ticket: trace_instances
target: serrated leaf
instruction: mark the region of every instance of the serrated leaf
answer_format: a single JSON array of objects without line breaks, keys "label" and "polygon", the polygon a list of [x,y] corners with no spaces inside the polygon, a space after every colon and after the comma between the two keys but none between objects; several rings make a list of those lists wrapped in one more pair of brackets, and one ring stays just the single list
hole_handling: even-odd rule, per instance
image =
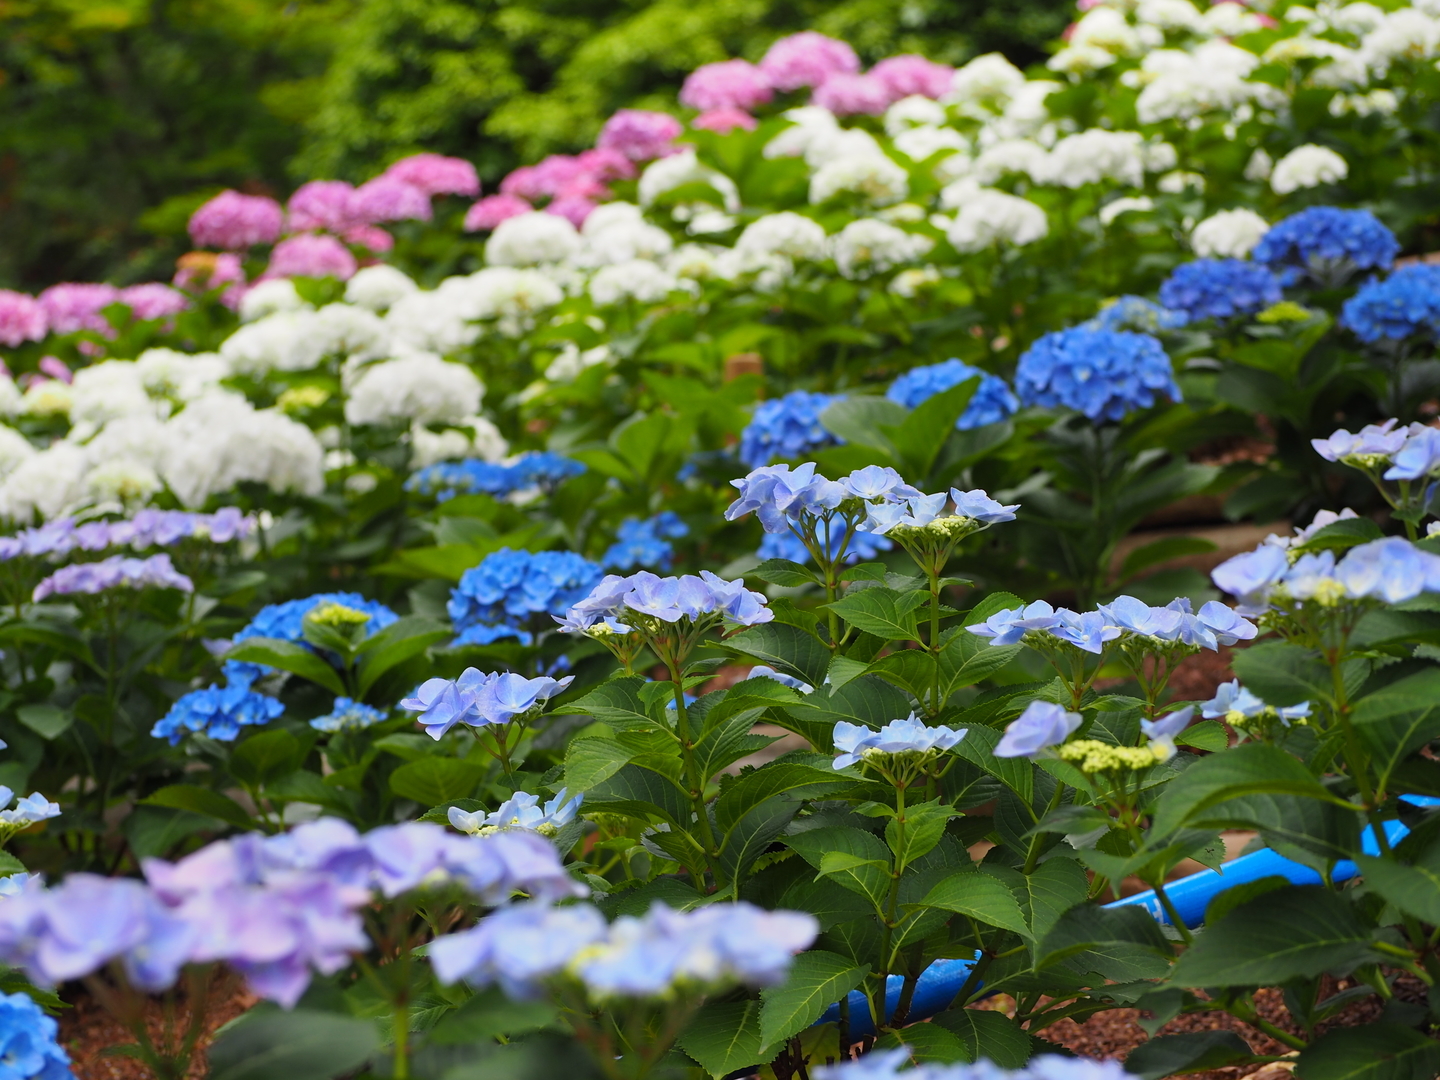
[{"label": "serrated leaf", "polygon": [[876,1041],[874,1051],[880,1051],[903,1048],[910,1052],[911,1060],[918,1064],[931,1063],[944,1064],[973,1061],[967,1047],[957,1035],[938,1025],[921,1023],[908,1026],[902,1031],[889,1031]]},{"label": "serrated leaf", "polygon": [[1026,938],[1032,938],[1031,928],[1012,891],[998,879],[971,869],[950,875],[939,882],[925,895],[919,906],[940,909],[966,915],[982,923],[1010,930]]},{"label": "serrated leaf", "polygon": [[1224,1068],[1231,1065],[1247,1063],[1254,1055],[1249,1045],[1232,1031],[1207,1031],[1165,1036],[1148,1040],[1130,1053],[1125,1060],[1125,1071],[1144,1080],[1156,1080],[1173,1075]]},{"label": "serrated leaf", "polygon": [[313,651],[301,645],[284,640],[255,637],[237,643],[226,652],[224,660],[236,660],[265,665],[283,670],[310,680],[339,696],[347,696],[348,692],[335,669]]},{"label": "serrated leaf", "polygon": [[784,982],[761,991],[760,1030],[762,1044],[767,1048],[775,1047],[817,1021],[827,1008],[859,986],[870,969],[866,966],[853,965],[847,958],[820,949],[798,954],[790,968]]},{"label": "serrated leaf", "polygon": [[194,785],[178,784],[162,788],[140,802],[143,804],[190,811],[224,822],[243,830],[254,828],[255,823],[248,814],[238,803],[221,793]]},{"label": "serrated leaf", "polygon": [[1074,858],[1052,857],[1043,862],[1028,876],[1012,868],[992,865],[981,866],[981,872],[992,875],[1010,888],[1029,925],[1032,939],[1043,939],[1064,912],[1087,900],[1089,889],[1089,880],[1083,867]]},{"label": "serrated leaf", "polygon": [[919,639],[915,610],[930,600],[929,594],[921,590],[899,592],[887,588],[875,587],[851,592],[827,606],[853,627],[886,641]]},{"label": "serrated leaf", "polygon": [[210,1080],[271,1080],[283,1076],[287,1080],[328,1080],[355,1071],[381,1046],[375,1022],[334,1013],[298,1009],[291,1012],[269,1012],[250,1015],[220,1034],[208,1050]]},{"label": "serrated leaf", "polygon": [[766,664],[785,674],[799,678],[814,687],[822,686],[831,657],[831,651],[815,636],[796,626],[775,622],[752,627],[725,639],[725,647]]},{"label": "serrated leaf", "polygon": [[612,776],[631,761],[631,751],[614,739],[599,734],[573,738],[566,748],[565,763],[565,786],[573,793],[585,792]]},{"label": "serrated leaf", "polygon": [[1027,804],[1033,799],[1034,765],[1026,758],[1006,758],[996,757],[993,752],[1004,732],[995,729],[981,726],[970,726],[965,736],[955,747],[953,752],[998,779],[1013,791]]},{"label": "serrated leaf", "polygon": [[404,764],[391,773],[389,783],[392,792],[404,798],[411,799],[426,807],[472,796],[485,774],[485,766],[477,762],[453,758],[431,756]]},{"label": "serrated leaf", "polygon": [[874,836],[860,829],[848,826],[828,826],[786,837],[784,842],[820,873],[824,873],[822,863],[826,856],[841,853],[853,857],[855,862],[829,875],[836,882],[867,898],[878,907],[889,887],[890,875],[883,867],[888,865],[889,853],[884,843]]},{"label": "serrated leaf", "polygon": [[753,569],[747,572],[747,576],[756,577],[763,581],[785,587],[795,587],[819,583],[814,573],[801,564],[789,560],[776,558],[763,561]]},{"label": "serrated leaf", "polygon": [[1434,926],[1440,926],[1440,859],[1436,847],[1432,848],[1412,866],[1406,866],[1394,860],[1361,855],[1355,859],[1368,887],[1401,910]]},{"label": "serrated leaf", "polygon": [[812,766],[784,761],[778,761],[746,774],[725,785],[715,807],[717,828],[725,832],[752,809],[767,800],[780,797],[799,798],[803,795],[814,797],[851,786],[853,781],[837,777],[833,770],[828,772]]},{"label": "serrated leaf", "polygon": [[1103,907],[1083,902],[1061,916],[1036,949],[1037,969],[1075,958],[1073,968],[1083,973],[1092,972],[1116,981],[1159,977],[1167,971],[1173,950],[1153,916],[1139,906]]},{"label": "serrated leaf", "polygon": [[1391,1023],[1378,1023],[1359,1027],[1335,1029],[1322,1036],[1300,1053],[1296,1061],[1296,1075],[1308,1080],[1432,1080],[1440,1071],[1440,1044],[1414,1029]]},{"label": "serrated leaf", "polygon": [[760,1002],[751,1000],[736,1002],[710,1002],[702,1006],[678,1037],[678,1046],[713,1077],[722,1077],[733,1071],[755,1064],[763,1058],[760,1030]]},{"label": "serrated leaf", "polygon": [[988,1010],[963,1008],[944,1011],[932,1018],[932,1023],[948,1030],[957,1036],[970,1054],[970,1061],[988,1059],[1003,1068],[1015,1069],[1023,1067],[1031,1056],[1032,1037],[1005,1014]]},{"label": "serrated leaf", "polygon": [[638,728],[643,729],[656,728],[658,724],[649,707],[639,695],[640,689],[647,681],[637,676],[615,678],[596,686],[586,695],[555,710],[556,714],[577,714],[590,715],[616,729]]}]

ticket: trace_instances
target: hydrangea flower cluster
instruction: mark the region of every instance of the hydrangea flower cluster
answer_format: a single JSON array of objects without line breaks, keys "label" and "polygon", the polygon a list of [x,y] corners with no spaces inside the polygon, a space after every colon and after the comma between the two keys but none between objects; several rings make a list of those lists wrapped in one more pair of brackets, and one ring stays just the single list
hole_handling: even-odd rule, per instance
[{"label": "hydrangea flower cluster", "polygon": [[1175,381],[1170,359],[1157,339],[1149,335],[1078,327],[1043,335],[1021,356],[1014,383],[1021,400],[1027,404],[1071,408],[1094,421],[1122,419],[1131,410],[1153,406],[1159,394],[1177,402],[1182,394]]},{"label": "hydrangea flower cluster", "polygon": [[385,711],[342,696],[334,700],[332,711],[326,715],[312,719],[309,724],[313,729],[326,733],[362,730],[384,720],[387,715]]},{"label": "hydrangea flower cluster", "polygon": [[1246,730],[1271,717],[1285,726],[1306,723],[1311,714],[1311,705],[1308,701],[1292,706],[1278,708],[1267,704],[1248,689],[1242,687],[1237,679],[1218,686],[1214,697],[1201,705],[1202,716],[1209,719],[1219,719],[1238,729]]},{"label": "hydrangea flower cluster", "polygon": [[1331,608],[1346,602],[1377,601],[1394,604],[1413,599],[1423,593],[1440,591],[1440,557],[1422,550],[1404,538],[1390,537],[1351,547],[1338,562],[1332,550],[1302,555],[1292,564],[1286,548],[1264,543],[1255,550],[1229,559],[1211,573],[1216,586],[1240,600],[1241,614],[1287,613],[1297,604]]},{"label": "hydrangea flower cluster", "polygon": [[837,444],[841,441],[822,426],[819,419],[822,412],[837,400],[838,396],[797,390],[780,398],[761,403],[741,435],[739,454],[741,462],[752,468],[768,465],[778,459],[792,459],[803,456],[816,449]]},{"label": "hydrangea flower cluster", "polygon": [[60,816],[61,812],[59,805],[49,800],[39,792],[35,792],[18,800],[14,807],[9,807],[16,794],[8,787],[0,784],[0,844],[15,833],[39,822]]},{"label": "hydrangea flower cluster", "polygon": [[503,464],[472,458],[456,462],[442,462],[420,469],[408,479],[405,486],[407,490],[435,496],[442,502],[459,494],[489,494],[498,498],[536,489],[547,492],[569,479],[586,471],[582,463],[548,452],[525,453],[513,463]]},{"label": "hydrangea flower cluster", "polygon": [[481,835],[501,829],[519,828],[532,830],[546,836],[553,836],[563,827],[575,819],[584,798],[583,792],[567,800],[568,789],[562,787],[553,798],[541,805],[539,796],[517,791],[493,812],[488,814],[483,811],[468,812],[452,805],[447,812],[448,821],[458,831],[472,835]]},{"label": "hydrangea flower cluster", "polygon": [[77,563],[62,567],[38,583],[33,592],[33,600],[37,603],[53,595],[94,595],[118,588],[170,588],[189,593],[194,591],[194,584],[190,578],[176,570],[168,554],[157,554],[144,559],[116,555],[96,562]]},{"label": "hydrangea flower cluster", "polygon": [[352,592],[317,593],[305,598],[265,606],[255,616],[233,639],[238,642],[257,637],[302,643],[305,618],[318,608],[328,605],[336,605],[365,615],[364,633],[368,636],[396,622],[399,617],[394,611],[382,604]]},{"label": "hydrangea flower cluster", "polygon": [[1044,648],[1057,643],[1096,655],[1104,653],[1106,646],[1120,638],[1139,639],[1142,644],[1170,643],[1211,650],[1255,637],[1258,629],[1235,611],[1214,600],[1202,605],[1198,613],[1192,613],[1189,599],[1178,598],[1165,607],[1154,607],[1126,595],[1092,612],[1079,613],[1067,608],[1056,609],[1043,600],[993,614],[983,622],[966,627],[972,634],[989,639],[992,646],[1003,646],[1024,643]]},{"label": "hydrangea flower cluster", "polygon": [[21,991],[11,994],[0,994],[0,1060],[9,1075],[17,1080],[73,1080],[69,1057],[58,1041],[58,1025],[55,1019],[45,1014],[32,998]]},{"label": "hydrangea flower cluster", "polygon": [[238,737],[242,727],[262,725],[279,718],[285,711],[284,705],[275,698],[250,690],[249,668],[259,665],[238,665],[239,679],[224,687],[211,684],[208,688],[187,693],[175,702],[165,716],[154,724],[150,732],[153,737],[167,739],[171,745],[178,745],[186,733],[196,733],[221,741],[233,741]]},{"label": "hydrangea flower cluster", "polygon": [[912,410],[932,397],[971,379],[979,377],[980,383],[956,424],[957,430],[966,430],[1004,420],[1019,410],[1019,401],[1003,380],[954,358],[942,363],[913,369],[898,377],[887,390],[886,398]]},{"label": "hydrangea flower cluster", "polygon": [[1391,231],[1368,210],[1349,210],[1323,206],[1308,208],[1282,220],[1270,229],[1250,253],[1253,260],[1276,269],[1284,267],[1308,268],[1315,264],[1336,263],[1343,259],[1361,269],[1389,269],[1401,247]]},{"label": "hydrangea flower cluster", "polygon": [[1278,303],[1282,298],[1280,280],[1266,266],[1231,258],[1227,259],[1199,259],[1178,266],[1160,287],[1159,300],[1164,307],[1182,312],[1191,320],[1222,319],[1253,313]]},{"label": "hydrangea flower cluster", "polygon": [[1368,282],[1344,302],[1340,322],[1363,341],[1372,344],[1384,339],[1400,341],[1423,332],[1433,336],[1440,332],[1440,265],[1415,264],[1399,268],[1385,279]]},{"label": "hydrangea flower cluster", "polygon": [[622,522],[617,530],[617,540],[604,554],[601,564],[608,569],[627,570],[649,566],[664,571],[669,570],[674,554],[674,548],[668,541],[688,535],[689,529],[673,511],[663,511],[659,514],[646,520],[628,518]]},{"label": "hydrangea flower cluster", "polygon": [[587,890],[568,877],[552,844],[533,833],[517,830],[480,838],[459,837],[437,825],[415,822],[380,828],[362,836],[344,821],[325,818],[276,836],[250,834],[214,843],[175,864],[152,858],[143,861],[147,883],[75,873],[48,890],[33,882],[0,905],[0,962],[20,968],[37,984],[54,985],[89,974],[113,960],[122,961],[131,984],[154,993],[170,987],[185,964],[223,961],[241,973],[255,993],[291,1008],[309,984],[312,970],[328,975],[350,964],[352,953],[370,948],[359,912],[377,892],[391,898],[415,889],[454,883],[489,905],[504,903],[517,890],[550,901],[585,895]]},{"label": "hydrangea flower cluster", "polygon": [[743,626],[750,626],[771,621],[774,617],[763,594],[745,588],[742,580],[727,581],[708,571],[701,571],[700,576],[660,577],[645,570],[629,576],[606,575],[585,598],[571,607],[565,618],[557,621],[565,632],[581,632],[594,634],[629,633],[633,622],[651,628],[679,623],[683,619],[698,624],[721,618]]},{"label": "hydrangea flower cluster", "polygon": [[1036,700],[1029,703],[1021,715],[1008,725],[993,752],[994,756],[1005,758],[1025,757],[1033,759],[1043,750],[1059,745],[1078,729],[1084,718],[1079,712],[1066,711],[1061,705],[1046,701]]},{"label": "hydrangea flower cluster", "polygon": [[474,668],[467,668],[456,680],[433,678],[421,684],[410,697],[401,701],[398,707],[418,714],[417,721],[433,739],[438,740],[458,724],[474,727],[506,724],[518,717],[522,719],[568,687],[573,680],[573,675],[558,679],[545,676],[529,679],[514,673],[483,673]]},{"label": "hydrangea flower cluster", "polygon": [[942,1065],[930,1063],[914,1068],[904,1068],[911,1062],[911,1052],[905,1045],[894,1049],[875,1050],[860,1058],[831,1065],[818,1066],[812,1070],[817,1080],[1138,1080],[1114,1059],[1099,1060],[1047,1054],[1032,1057],[1022,1069],[1004,1069],[987,1059],[971,1064]]},{"label": "hydrangea flower cluster", "polygon": [[1082,324],[1085,328],[1100,331],[1130,331],[1154,335],[1163,331],[1177,329],[1187,325],[1190,319],[1184,312],[1174,311],[1139,296],[1125,295],[1105,305],[1095,317]]},{"label": "hydrangea flower cluster", "polygon": [[522,999],[538,997],[548,981],[576,981],[596,1003],[618,998],[657,998],[683,986],[717,989],[730,985],[766,986],[782,981],[794,955],[811,945],[818,932],[818,922],[809,914],[790,911],[767,911],[745,902],[711,904],[683,912],[657,902],[644,917],[622,916],[609,926],[598,909],[586,904],[558,908],[536,903],[515,904],[494,913],[471,929],[435,940],[429,954],[440,982],[448,984],[463,980],[478,988],[497,984],[510,996]]},{"label": "hydrangea flower cluster", "polygon": [[940,754],[950,750],[964,738],[968,729],[957,730],[942,726],[928,727],[912,712],[907,718],[893,720],[878,730],[842,721],[836,723],[833,733],[833,745],[839,753],[832,763],[834,769],[841,770],[857,763],[896,773],[921,770]]},{"label": "hydrangea flower cluster", "polygon": [[477,566],[464,572],[458,585],[452,590],[447,610],[458,632],[465,631],[477,624],[506,624],[542,613],[562,615],[593,588],[602,575],[600,566],[572,552],[555,551],[535,553],[504,548],[485,557]]},{"label": "hydrangea flower cluster", "polygon": [[233,507],[226,507],[212,514],[146,509],[127,520],[78,522],[73,518],[62,518],[38,527],[28,528],[10,537],[0,537],[0,562],[23,556],[59,558],[76,550],[99,551],[112,547],[127,546],[135,550],[171,546],[187,538],[203,539],[216,543],[225,543],[250,536],[256,527],[256,519]]}]

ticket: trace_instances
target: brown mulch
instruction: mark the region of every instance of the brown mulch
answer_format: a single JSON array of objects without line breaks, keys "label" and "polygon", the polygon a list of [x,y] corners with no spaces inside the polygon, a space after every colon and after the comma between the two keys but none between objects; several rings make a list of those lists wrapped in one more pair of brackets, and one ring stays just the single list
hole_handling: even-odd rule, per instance
[{"label": "brown mulch", "polygon": [[[106,1012],[87,991],[80,990],[66,997],[71,1007],[59,1017],[60,1041],[69,1054],[77,1080],[152,1080],[154,1074],[141,1060],[125,1055],[106,1052],[115,1047],[134,1045],[135,1040],[129,1029]],[[187,1080],[203,1080],[207,1072],[204,1052],[208,1047],[216,1030],[256,1004],[257,999],[234,977],[213,982],[209,995],[204,1022],[205,1031],[187,1073]],[[165,1016],[162,998],[150,998],[146,1010],[147,1028],[151,1039],[159,1046],[165,1037]],[[175,1004],[175,1026],[182,1032],[190,1019],[189,1002],[182,997]]]}]

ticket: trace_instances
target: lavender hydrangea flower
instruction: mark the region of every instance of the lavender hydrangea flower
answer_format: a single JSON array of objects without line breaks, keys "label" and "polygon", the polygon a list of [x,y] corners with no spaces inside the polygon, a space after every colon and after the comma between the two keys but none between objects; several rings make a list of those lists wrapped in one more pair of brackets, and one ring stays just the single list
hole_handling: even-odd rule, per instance
[{"label": "lavender hydrangea flower", "polygon": [[[38,791],[20,799],[13,808],[0,809],[0,831],[6,835],[42,821],[60,816],[61,810],[58,804],[49,800]],[[15,793],[8,786],[0,785],[0,808],[9,807]]]},{"label": "lavender hydrangea flower", "polygon": [[1399,537],[1389,537],[1352,547],[1334,567],[1333,575],[1351,598],[1369,597],[1394,604],[1413,599],[1422,593],[1440,591],[1440,557],[1421,550],[1409,541]]},{"label": "lavender hydrangea flower", "polygon": [[785,465],[763,466],[753,470],[743,478],[731,481],[731,485],[739,490],[739,495],[725,511],[726,520],[734,521],[754,511],[767,533],[783,533],[789,530],[791,520],[807,513],[814,515],[837,508],[848,492],[844,484],[830,480],[816,472],[816,463],[808,462],[794,468]]},{"label": "lavender hydrangea flower", "polygon": [[1235,556],[1219,565],[1212,573],[1212,580],[1218,588],[1240,600],[1244,610],[1253,610],[1257,603],[1263,604],[1263,595],[1289,571],[1289,562],[1283,549],[1263,544],[1254,551]]},{"label": "lavender hydrangea flower", "polygon": [[1023,606],[994,613],[983,622],[967,626],[968,631],[978,636],[989,638],[993,646],[1006,646],[1020,643],[1028,632],[1051,632],[1058,624],[1057,612],[1051,605],[1042,600]]},{"label": "lavender hydrangea flower", "polygon": [[915,368],[897,377],[886,392],[887,399],[912,409],[936,395],[977,377],[981,380],[970,401],[956,423],[957,430],[966,430],[1004,420],[1019,410],[1019,401],[1002,379],[954,358],[943,363]]},{"label": "lavender hydrangea flower", "polygon": [[645,570],[628,577],[607,576],[559,622],[565,632],[584,632],[601,625],[617,632],[627,632],[637,617],[671,625],[685,618],[693,621],[716,616],[746,626],[769,622],[774,618],[762,594],[746,589],[742,580],[727,581],[707,571],[695,576],[661,578]]},{"label": "lavender hydrangea flower", "polygon": [[1377,425],[1367,425],[1357,434],[1338,428],[1327,439],[1313,439],[1310,444],[1323,459],[1333,462],[1341,462],[1350,459],[1374,459],[1390,457],[1402,448],[1410,434],[1409,427],[1395,430],[1396,420],[1391,419]]},{"label": "lavender hydrangea flower", "polygon": [[1383,475],[1385,479],[1413,481],[1440,473],[1440,429],[1425,427],[1414,430],[1419,425],[1413,425],[1404,433],[1408,436],[1399,450],[1393,453],[1391,466]]},{"label": "lavender hydrangea flower", "polygon": [[928,727],[913,712],[908,718],[893,720],[878,730],[842,721],[836,723],[832,742],[839,753],[831,766],[838,770],[875,757],[902,754],[927,755],[950,750],[967,735],[967,729],[957,730],[942,726]]},{"label": "lavender hydrangea flower", "polygon": [[1188,706],[1155,720],[1141,720],[1141,731],[1149,741],[1149,746],[1158,761],[1166,761],[1173,757],[1177,751],[1174,740],[1188,725],[1194,714],[1194,706]]},{"label": "lavender hydrangea flower", "polygon": [[1058,704],[1037,700],[1031,702],[1016,720],[1009,724],[993,752],[994,756],[1007,758],[1020,757],[1033,758],[1043,749],[1064,742],[1084,721],[1080,713],[1068,711]]},{"label": "lavender hydrangea flower", "polygon": [[574,819],[584,799],[583,792],[567,800],[568,789],[562,787],[553,798],[541,805],[539,796],[518,791],[488,815],[482,811],[467,812],[455,807],[448,808],[447,817],[450,824],[460,832],[477,835],[488,829],[517,828],[528,829],[547,836],[552,835]]},{"label": "lavender hydrangea flower", "polygon": [[543,676],[532,680],[514,673],[481,673],[478,669],[468,668],[456,681],[437,678],[427,680],[408,698],[401,701],[399,707],[419,714],[417,720],[436,741],[458,723],[476,727],[492,724],[504,724],[544,703],[570,685],[574,676],[558,679]]},{"label": "lavender hydrangea flower", "polygon": [[194,585],[190,578],[176,570],[168,554],[158,554],[145,559],[115,556],[97,562],[72,564],[61,568],[41,581],[34,589],[33,598],[37,603],[52,595],[94,595],[117,588],[171,588],[188,593],[194,591]]},{"label": "lavender hydrangea flower", "polygon": [[1285,725],[1308,718],[1311,713],[1311,704],[1307,701],[1294,706],[1277,708],[1271,707],[1236,680],[1218,685],[1214,697],[1202,704],[1202,716],[1209,719],[1220,719],[1234,727],[1245,727],[1247,722],[1272,710]]},{"label": "lavender hydrangea flower", "polygon": [[464,979],[476,988],[498,983],[508,996],[523,1000],[538,997],[546,980],[565,970],[575,957],[604,938],[609,928],[599,910],[587,904],[558,908],[540,904],[516,904],[493,914],[468,931],[441,936],[430,945],[429,954],[437,978],[446,986]]}]

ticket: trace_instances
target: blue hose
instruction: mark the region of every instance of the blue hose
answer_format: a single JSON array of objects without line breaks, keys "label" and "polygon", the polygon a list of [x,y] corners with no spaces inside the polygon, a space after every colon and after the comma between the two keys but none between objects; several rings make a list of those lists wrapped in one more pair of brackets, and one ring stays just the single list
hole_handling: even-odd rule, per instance
[{"label": "blue hose", "polygon": [[[1321,874],[1266,848],[1223,864],[1219,870],[1205,870],[1165,884],[1166,895],[1188,928],[1202,925],[1209,901],[1225,890],[1269,876],[1280,876],[1297,885],[1322,884]],[[918,978],[907,1018],[910,1022],[925,1019],[948,1007],[964,984],[979,956],[969,959],[938,960],[930,965]],[[875,1034],[867,1000],[859,990],[849,993],[850,1035],[857,1039]],[[1152,889],[1112,902],[1105,907],[1141,905],[1161,923],[1170,923]],[[895,1013],[903,986],[903,977],[894,974],[887,979],[885,1008],[887,1019]],[[1358,876],[1358,868],[1352,860],[1337,861],[1331,876],[1336,883]],[[1392,846],[1408,835],[1409,829],[1397,819],[1383,823],[1388,843]],[[1372,827],[1368,827],[1362,835],[1362,852],[1373,856],[1380,852]],[[1440,807],[1440,798],[1406,795],[1402,800],[1418,807]],[[823,1014],[816,1024],[832,1023],[839,1020],[838,1001]]]}]

